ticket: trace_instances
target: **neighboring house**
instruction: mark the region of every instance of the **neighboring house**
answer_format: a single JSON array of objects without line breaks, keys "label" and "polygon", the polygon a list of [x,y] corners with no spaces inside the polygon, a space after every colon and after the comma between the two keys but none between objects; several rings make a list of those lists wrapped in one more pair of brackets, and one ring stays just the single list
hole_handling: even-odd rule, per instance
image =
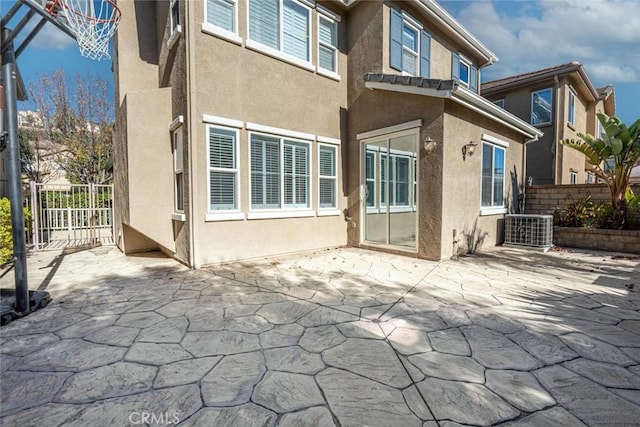
[{"label": "neighboring house", "polygon": [[615,99],[613,86],[594,88],[583,66],[576,61],[569,63],[483,83],[481,87],[481,94],[503,108],[540,129],[545,134],[538,143],[529,145],[526,154],[526,173],[532,185],[551,185],[595,183],[594,174],[587,171],[588,166],[584,155],[573,149],[559,144],[564,139],[579,139],[578,133],[600,134],[601,128],[595,113],[603,113],[609,116],[615,115]]},{"label": "neighboring house", "polygon": [[192,267],[227,261],[349,245],[435,259],[446,258],[480,244],[491,246],[501,243],[504,213],[518,210],[518,196],[523,183],[524,143],[535,141],[543,132],[476,94],[482,68],[496,62],[496,56],[434,1],[197,0],[120,1],[122,17],[115,40],[115,69],[117,98],[114,175],[117,245],[127,253],[158,247]]}]

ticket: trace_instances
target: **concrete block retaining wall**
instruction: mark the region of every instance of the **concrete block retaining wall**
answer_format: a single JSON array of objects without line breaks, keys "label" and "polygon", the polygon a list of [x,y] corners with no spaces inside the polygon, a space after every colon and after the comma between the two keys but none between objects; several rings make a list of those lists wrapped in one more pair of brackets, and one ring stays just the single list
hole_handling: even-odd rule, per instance
[{"label": "concrete block retaining wall", "polygon": [[[640,230],[613,230],[567,227],[554,227],[553,234],[553,244],[563,246],[640,254]],[[554,210],[566,208],[570,204],[590,194],[592,199],[596,203],[603,201],[609,203],[610,198],[607,186],[602,184],[582,184],[578,185],[542,186],[526,187],[526,197],[525,214],[552,214]],[[631,187],[635,194],[640,194],[640,185],[636,184]],[[636,215],[636,219],[640,221],[640,210]]]}]

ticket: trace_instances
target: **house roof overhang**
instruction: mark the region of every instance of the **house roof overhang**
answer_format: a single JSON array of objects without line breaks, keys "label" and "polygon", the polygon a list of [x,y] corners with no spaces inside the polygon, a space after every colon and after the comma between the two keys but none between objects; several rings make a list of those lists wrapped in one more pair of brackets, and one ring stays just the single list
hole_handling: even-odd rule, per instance
[{"label": "house roof overhang", "polygon": [[475,93],[460,85],[455,80],[442,80],[386,74],[368,73],[364,77],[366,87],[370,89],[384,90],[432,97],[449,99],[523,135],[529,141],[536,141],[543,133],[538,129]]},{"label": "house roof overhang", "polygon": [[601,88],[596,89],[599,95],[598,99],[603,101],[604,111],[605,115],[611,116],[615,115],[616,110],[615,105],[615,90],[612,84]]},{"label": "house roof overhang", "polygon": [[573,62],[526,73],[486,82],[481,85],[481,93],[486,96],[516,88],[532,85],[559,76],[570,76],[574,82],[579,86],[577,89],[585,96],[587,100],[592,102],[598,100],[600,95],[591,82],[582,64],[574,60]]},{"label": "house roof overhang", "polygon": [[[499,58],[487,47],[464,27],[459,22],[434,0],[413,0],[414,4],[427,15],[450,34],[452,38],[467,50],[471,52],[481,60],[480,67],[487,66],[498,62]],[[336,3],[348,9],[358,2],[367,0],[335,0]]]},{"label": "house roof overhang", "polygon": [[496,63],[499,59],[494,53],[472,34],[441,6],[433,0],[414,0],[417,5],[424,11],[433,18],[441,25],[447,29],[450,33],[458,42],[481,58],[484,62],[479,65],[482,67]]}]

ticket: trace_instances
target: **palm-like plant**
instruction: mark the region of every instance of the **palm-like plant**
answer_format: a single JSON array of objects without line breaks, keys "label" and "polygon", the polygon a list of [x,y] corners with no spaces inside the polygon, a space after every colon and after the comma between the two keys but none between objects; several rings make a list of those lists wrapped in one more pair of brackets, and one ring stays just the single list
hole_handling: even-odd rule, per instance
[{"label": "palm-like plant", "polygon": [[585,155],[593,173],[607,184],[610,194],[612,207],[617,214],[616,223],[619,228],[623,227],[627,218],[629,197],[631,194],[629,184],[631,171],[640,156],[640,118],[628,127],[615,116],[609,117],[603,114],[597,114],[597,118],[602,126],[603,131],[599,138],[583,133],[578,134],[582,140],[562,140],[562,144],[577,150]]}]

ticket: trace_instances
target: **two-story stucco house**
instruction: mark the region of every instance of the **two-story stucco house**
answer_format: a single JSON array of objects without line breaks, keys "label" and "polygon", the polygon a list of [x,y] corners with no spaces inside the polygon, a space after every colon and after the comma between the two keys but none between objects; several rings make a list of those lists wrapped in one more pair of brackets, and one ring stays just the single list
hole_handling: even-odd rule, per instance
[{"label": "two-story stucco house", "polygon": [[536,185],[555,184],[582,184],[595,182],[595,176],[587,171],[585,157],[580,153],[559,143],[565,139],[579,139],[578,133],[600,134],[601,130],[596,114],[603,113],[609,116],[615,115],[615,100],[613,86],[594,88],[583,66],[576,61],[569,63],[488,82],[481,84],[481,94],[495,103],[535,126],[545,133],[538,143],[528,146],[526,162],[527,166],[526,171],[531,183]]},{"label": "two-story stucco house", "polygon": [[541,137],[542,131],[478,95],[480,72],[498,58],[433,0],[389,1],[330,0],[147,0],[121,3],[122,18],[115,41],[115,69],[118,101],[115,144],[116,224],[117,243],[126,253],[157,247],[193,267],[220,262],[349,245],[433,259],[447,258],[481,240],[486,247],[501,243],[504,213],[518,209],[518,195],[522,188],[525,146]]}]

